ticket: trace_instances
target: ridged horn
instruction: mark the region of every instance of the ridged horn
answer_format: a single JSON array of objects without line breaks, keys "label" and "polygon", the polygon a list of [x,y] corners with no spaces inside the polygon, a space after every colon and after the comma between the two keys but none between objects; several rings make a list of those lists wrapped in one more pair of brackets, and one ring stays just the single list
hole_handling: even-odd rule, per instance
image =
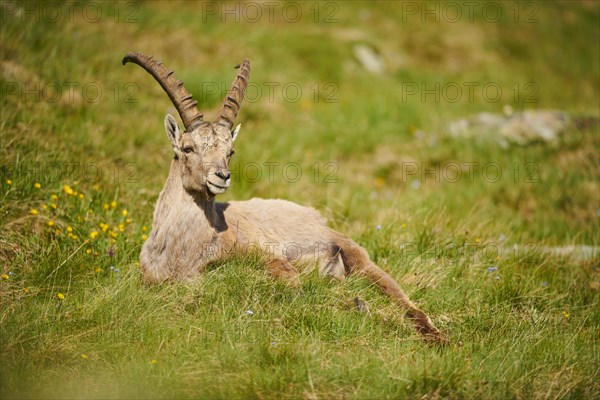
[{"label": "ridged horn", "polygon": [[186,131],[191,131],[196,127],[203,122],[203,114],[197,109],[197,101],[193,99],[191,94],[185,88],[182,81],[176,79],[173,70],[168,70],[162,63],[151,56],[147,56],[140,52],[130,52],[123,58],[122,63],[124,66],[128,61],[137,64],[153,76],[167,94],[180,115]]},{"label": "ridged horn", "polygon": [[216,123],[227,126],[231,130],[243,99],[245,90],[248,84],[250,72],[250,63],[248,60],[244,60],[242,64],[235,67],[240,69],[229,90],[226,95],[221,108],[218,113]]}]

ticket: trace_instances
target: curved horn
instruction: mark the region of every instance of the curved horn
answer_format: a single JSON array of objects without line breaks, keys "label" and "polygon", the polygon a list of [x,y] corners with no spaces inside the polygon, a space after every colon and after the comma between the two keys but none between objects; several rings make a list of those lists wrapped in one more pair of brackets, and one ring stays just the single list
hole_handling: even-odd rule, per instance
[{"label": "curved horn", "polygon": [[172,103],[177,110],[182,120],[186,130],[189,132],[203,122],[203,114],[199,112],[197,105],[197,101],[193,100],[192,96],[185,88],[182,81],[176,79],[173,74],[174,70],[168,70],[162,63],[151,56],[147,56],[140,52],[126,54],[122,61],[123,66],[128,62],[132,62],[140,66],[154,77],[168,95]]},{"label": "curved horn", "polygon": [[243,99],[245,90],[248,84],[250,69],[250,63],[248,60],[244,60],[242,64],[235,67],[240,69],[240,71],[235,79],[226,95],[221,108],[218,113],[216,123],[227,126],[231,130]]}]

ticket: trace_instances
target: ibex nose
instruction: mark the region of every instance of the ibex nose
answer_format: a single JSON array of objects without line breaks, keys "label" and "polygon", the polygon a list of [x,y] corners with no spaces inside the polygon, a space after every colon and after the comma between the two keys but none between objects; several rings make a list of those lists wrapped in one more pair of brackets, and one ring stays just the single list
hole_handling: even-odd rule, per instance
[{"label": "ibex nose", "polygon": [[228,171],[225,173],[219,171],[215,173],[217,176],[225,181],[227,181],[230,177],[230,172]]}]

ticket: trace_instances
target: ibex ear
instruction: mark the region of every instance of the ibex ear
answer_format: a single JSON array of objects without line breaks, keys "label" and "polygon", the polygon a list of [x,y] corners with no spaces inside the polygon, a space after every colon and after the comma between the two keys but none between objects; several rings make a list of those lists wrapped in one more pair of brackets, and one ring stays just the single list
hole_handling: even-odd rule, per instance
[{"label": "ibex ear", "polygon": [[167,114],[164,121],[165,129],[168,137],[175,151],[178,152],[180,148],[182,134],[180,129],[175,119],[171,114]]},{"label": "ibex ear", "polygon": [[241,128],[241,124],[238,124],[236,128],[232,132],[232,142],[236,142],[235,141],[239,132]]}]

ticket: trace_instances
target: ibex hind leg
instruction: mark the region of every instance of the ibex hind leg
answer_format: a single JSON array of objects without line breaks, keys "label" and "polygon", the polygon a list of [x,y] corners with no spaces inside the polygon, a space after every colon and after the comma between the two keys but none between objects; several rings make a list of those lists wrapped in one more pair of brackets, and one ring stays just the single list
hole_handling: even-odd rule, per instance
[{"label": "ibex hind leg", "polygon": [[343,262],[342,255],[340,247],[335,244],[331,246],[327,246],[326,251],[330,253],[325,257],[319,260],[319,273],[321,276],[330,277],[342,281],[344,280],[346,273],[345,266]]},{"label": "ibex hind leg", "polygon": [[429,317],[412,302],[396,282],[384,271],[371,261],[366,250],[350,239],[340,235],[336,238],[336,242],[341,250],[341,256],[346,272],[362,274],[371,280],[398,305],[405,309],[406,315],[413,323],[417,331],[424,336],[428,342],[447,343],[446,336],[436,328]]}]

